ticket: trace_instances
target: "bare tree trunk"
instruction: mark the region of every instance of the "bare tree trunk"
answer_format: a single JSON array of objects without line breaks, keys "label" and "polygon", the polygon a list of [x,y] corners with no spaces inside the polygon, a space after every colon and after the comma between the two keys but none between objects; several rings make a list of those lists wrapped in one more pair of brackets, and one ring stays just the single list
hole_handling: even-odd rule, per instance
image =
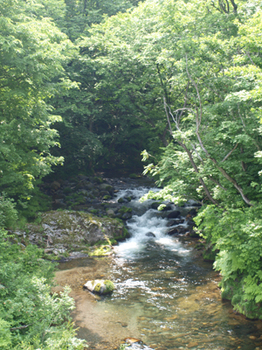
[{"label": "bare tree trunk", "polygon": [[[209,159],[211,160],[227,180],[232,183],[237,190],[240,194],[245,203],[249,205],[249,206],[253,206],[252,205],[250,201],[244,194],[243,190],[236,180],[229,175],[218,163],[216,159],[212,158],[208,151],[205,148],[199,133],[199,129],[201,124],[203,112],[202,109],[202,104],[200,95],[198,87],[196,83],[191,76],[188,69],[188,68],[187,64],[186,67],[187,73],[189,78],[196,90],[199,102],[199,108],[200,109],[196,108],[197,109],[196,113],[194,113],[196,117],[196,134],[201,148]],[[229,156],[234,150],[237,146],[237,144],[229,153],[224,159],[224,160],[229,157]],[[186,63],[187,61],[187,55],[186,57]]]},{"label": "bare tree trunk", "polygon": [[[207,186],[204,181],[203,178],[199,177],[199,181],[203,187],[204,190],[209,200],[214,204],[218,206],[219,206],[219,204],[212,196],[209,191]],[[180,142],[178,142],[183,148],[187,153],[190,161],[193,167],[195,172],[199,174],[199,172],[196,163],[195,163],[191,153],[189,149],[185,145]]]},{"label": "bare tree trunk", "polygon": [[[181,147],[185,150],[189,158],[191,164],[195,172],[199,174],[199,171],[197,166],[194,160],[190,151],[183,142],[176,140]],[[217,206],[219,206],[219,204],[212,196],[209,191],[207,186],[204,181],[203,178],[200,177],[198,178],[208,198],[211,202]],[[167,105],[164,97],[164,106],[168,122],[170,134],[172,135],[172,129],[170,121],[169,114],[167,110]]]},{"label": "bare tree trunk", "polygon": [[237,14],[237,7],[238,7],[234,0],[230,0],[231,3],[233,7],[234,13]]}]

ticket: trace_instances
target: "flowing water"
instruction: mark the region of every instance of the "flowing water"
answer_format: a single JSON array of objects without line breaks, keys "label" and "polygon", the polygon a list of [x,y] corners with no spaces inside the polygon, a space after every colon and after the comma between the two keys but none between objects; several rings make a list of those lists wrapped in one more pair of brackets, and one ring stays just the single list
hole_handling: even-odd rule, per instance
[{"label": "flowing water", "polygon": [[[217,272],[212,270],[212,264],[204,262],[193,247],[193,239],[183,239],[183,240],[166,235],[167,227],[167,220],[164,215],[151,207],[152,202],[148,201],[143,203],[138,202],[141,195],[147,191],[143,186],[131,190],[123,189],[119,191],[115,201],[120,197],[129,196],[133,198],[129,204],[133,209],[133,217],[126,223],[132,237],[115,247],[113,256],[109,258],[94,258],[80,259],[61,264],[60,279],[64,272],[66,281],[74,279],[72,295],[76,301],[77,308],[74,314],[74,319],[79,327],[79,336],[87,339],[90,345],[90,349],[114,349],[125,337],[134,337],[140,339],[151,348],[157,350],[194,349],[230,350],[234,349],[253,350],[262,349],[261,322],[247,320],[243,317],[234,313],[229,303],[222,302],[218,285],[220,277]],[[104,277],[115,282],[116,289],[111,296],[104,297],[99,300],[87,297],[88,293],[81,288],[83,281],[86,277],[100,278]],[[182,215],[186,215],[188,208],[180,208]]]}]

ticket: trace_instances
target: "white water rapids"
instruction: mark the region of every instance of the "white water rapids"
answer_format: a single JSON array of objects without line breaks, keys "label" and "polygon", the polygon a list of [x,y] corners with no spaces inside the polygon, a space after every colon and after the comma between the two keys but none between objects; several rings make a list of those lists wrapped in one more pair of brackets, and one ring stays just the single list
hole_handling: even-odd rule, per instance
[{"label": "white water rapids", "polygon": [[[75,323],[79,327],[78,336],[87,339],[89,350],[115,350],[126,337],[137,338],[149,347],[137,347],[132,349],[176,350],[247,350],[262,349],[262,329],[261,322],[250,321],[234,313],[230,304],[222,301],[218,284],[220,277],[212,268],[212,263],[205,262],[194,246],[194,239],[182,236],[169,236],[167,232],[176,221],[167,218],[167,213],[177,210],[181,213],[179,225],[187,225],[185,218],[192,203],[180,209],[171,204],[168,211],[160,212],[155,208],[153,199],[142,203],[138,200],[149,188],[125,182],[112,201],[113,207],[121,197],[125,201],[124,206],[132,208],[133,214],[126,224],[131,236],[114,247],[114,256],[85,258],[69,261],[60,265],[60,280],[71,283],[73,296],[76,301],[76,309],[73,315]],[[116,288],[112,294],[98,300],[79,287],[83,281],[100,278],[111,279],[115,284]]]},{"label": "white water rapids", "polygon": [[[116,201],[120,198],[125,197],[130,197],[133,199],[129,204],[135,214],[132,217],[127,223],[127,227],[132,237],[125,242],[120,243],[115,249],[115,251],[118,257],[134,258],[143,252],[150,241],[151,245],[153,240],[159,249],[167,249],[176,253],[182,256],[188,256],[190,252],[190,249],[186,249],[177,239],[167,235],[166,233],[168,220],[160,211],[151,208],[153,200],[148,200],[143,202],[139,201],[141,197],[148,192],[148,188],[144,187],[140,187],[132,190],[122,190],[117,194]],[[185,222],[179,225],[187,227],[187,223]],[[176,210],[174,204],[171,209]],[[151,190],[157,191],[157,188]]]}]

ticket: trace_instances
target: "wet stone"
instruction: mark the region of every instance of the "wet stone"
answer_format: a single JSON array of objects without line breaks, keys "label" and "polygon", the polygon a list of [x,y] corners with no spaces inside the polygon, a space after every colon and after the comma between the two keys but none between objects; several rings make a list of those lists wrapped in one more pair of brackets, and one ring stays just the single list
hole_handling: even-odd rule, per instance
[{"label": "wet stone", "polygon": [[[110,340],[109,350],[116,349],[125,337],[133,337],[138,340],[142,338],[145,343],[137,342],[128,345],[127,350],[146,350],[150,347],[156,350],[196,349],[225,350],[237,349],[240,344],[242,350],[254,350],[258,345],[260,331],[256,330],[257,325],[255,321],[250,322],[242,318],[235,319],[236,315],[229,313],[229,306],[221,303],[220,292],[217,286],[217,274],[212,271],[212,266],[202,261],[188,245],[182,237],[176,238],[166,235],[166,221],[167,211],[160,217],[160,212],[149,210],[147,216],[142,209],[136,207],[131,203],[134,213],[133,218],[126,223],[133,239],[125,241],[114,247],[115,255],[109,258],[86,260],[81,265],[85,271],[84,276],[84,281],[77,281],[74,286],[82,285],[86,279],[92,279],[101,278],[102,272],[97,270],[92,276],[87,276],[89,269],[103,263],[104,276],[117,282],[117,287],[113,294],[107,297],[101,296],[101,302],[93,301],[94,295],[79,288],[75,293],[76,297],[77,311],[74,315],[78,326],[89,329],[85,336],[90,345],[91,334],[95,339],[92,345],[91,350],[100,350],[105,349],[102,339]],[[188,214],[189,208],[178,208],[184,218]],[[154,232],[156,239],[147,237],[147,232]],[[119,208],[120,204],[115,200],[114,207]],[[227,333],[228,328],[235,330],[232,334]],[[76,278],[76,269],[72,273],[72,278]],[[250,335],[255,335],[257,339],[249,339]],[[89,298],[93,299],[89,304],[85,304]],[[124,190],[118,197],[124,197]],[[235,322],[230,328],[230,320]],[[151,201],[146,209],[150,209]],[[163,226],[161,218],[165,218]],[[129,326],[124,327],[127,321]]]},{"label": "wet stone", "polygon": [[154,350],[146,345],[141,341],[139,339],[133,338],[126,338],[125,341],[127,344],[131,344],[124,349],[128,350]]},{"label": "wet stone", "polygon": [[112,293],[115,288],[114,283],[109,280],[91,280],[93,281],[89,281],[84,284],[84,288],[85,288],[94,293],[100,294],[101,295],[108,294]]},{"label": "wet stone", "polygon": [[175,211],[170,212],[167,216],[168,219],[177,218],[179,218],[181,214],[181,212],[177,210],[173,210]]},{"label": "wet stone", "polygon": [[156,237],[154,233],[150,232],[147,232],[145,235],[148,237]]},{"label": "wet stone", "polygon": [[173,219],[175,220],[170,220],[167,224],[168,227],[174,226],[180,224],[181,224],[185,221],[182,219]]}]

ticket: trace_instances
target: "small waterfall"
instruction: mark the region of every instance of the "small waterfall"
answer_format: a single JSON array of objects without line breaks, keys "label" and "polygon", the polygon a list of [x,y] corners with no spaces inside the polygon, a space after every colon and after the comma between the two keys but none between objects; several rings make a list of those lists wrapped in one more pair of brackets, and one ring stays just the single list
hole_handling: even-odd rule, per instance
[{"label": "small waterfall", "polygon": [[[170,229],[176,232],[177,226],[187,227],[190,218],[186,215],[196,213],[195,203],[190,202],[184,207],[168,206],[168,210],[158,211],[153,199],[142,203],[138,200],[150,189],[140,184],[120,179],[117,193],[111,204],[119,208],[118,201],[122,197],[124,206],[132,208],[133,215],[126,223],[132,237],[114,247],[115,254],[105,258],[96,257],[73,260],[63,264],[64,273],[63,281],[72,279],[72,287],[77,306],[74,318],[79,329],[78,334],[88,341],[90,350],[115,349],[124,339],[139,339],[142,343],[136,343],[127,349],[138,350],[175,350],[179,349],[206,350],[227,350],[240,349],[247,350],[262,349],[261,330],[261,321],[250,321],[232,312],[231,304],[222,302],[218,284],[220,277],[217,272],[213,271],[211,262],[204,262],[198,251],[191,248],[192,239],[167,234]],[[86,279],[92,280],[103,277],[112,280],[116,287],[113,293],[94,302],[93,296],[89,299],[86,291],[79,288],[78,281]],[[177,210],[179,217],[172,218]]]},{"label": "small waterfall", "polygon": [[[133,215],[131,219],[127,221],[127,227],[132,237],[126,241],[119,244],[115,249],[117,256],[127,258],[133,258],[140,257],[150,248],[160,250],[165,249],[173,251],[182,256],[186,256],[190,251],[189,249],[185,249],[183,245],[176,238],[166,235],[168,220],[166,217],[166,213],[153,208],[153,204],[155,201],[151,200],[147,200],[143,202],[140,201],[141,197],[150,190],[146,187],[140,187],[132,189],[122,190],[117,193],[116,201],[120,198],[131,198],[131,201],[125,205],[131,207],[133,211]],[[169,205],[170,210],[178,209],[174,205]],[[158,191],[157,188],[151,188],[150,191]],[[185,220],[181,225],[187,226]]]}]

